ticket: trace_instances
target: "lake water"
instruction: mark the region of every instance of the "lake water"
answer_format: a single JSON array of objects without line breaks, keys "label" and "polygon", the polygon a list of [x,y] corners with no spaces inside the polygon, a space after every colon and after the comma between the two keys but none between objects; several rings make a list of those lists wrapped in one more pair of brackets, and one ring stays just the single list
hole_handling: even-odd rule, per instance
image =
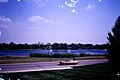
[{"label": "lake water", "polygon": [[83,52],[83,53],[94,54],[103,54],[108,53],[104,50],[92,49],[86,49],[72,50],[40,50],[36,49],[38,50],[0,50],[0,56],[29,56],[30,53],[41,53],[45,54],[52,53],[50,54],[59,53],[70,53],[79,54]]}]

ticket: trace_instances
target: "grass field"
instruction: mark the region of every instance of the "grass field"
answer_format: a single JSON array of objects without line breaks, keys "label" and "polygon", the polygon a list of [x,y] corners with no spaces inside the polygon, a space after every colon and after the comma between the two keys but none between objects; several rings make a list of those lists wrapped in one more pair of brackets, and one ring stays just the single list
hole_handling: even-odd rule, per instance
[{"label": "grass field", "polygon": [[[35,62],[43,62],[56,61],[68,59],[73,59],[71,58],[45,58],[31,57],[0,57],[0,64],[14,63],[22,63]],[[87,56],[85,57],[77,57],[74,59],[79,60],[84,60],[97,59],[104,59],[107,57],[103,56]]]},{"label": "grass field", "polygon": [[111,78],[113,78],[111,74],[112,70],[109,64],[107,63],[102,63],[100,64],[91,65],[80,67],[75,67],[74,69],[70,70],[65,70],[51,71],[35,72],[28,73],[24,73],[18,74],[21,79],[22,80],[114,80]]}]

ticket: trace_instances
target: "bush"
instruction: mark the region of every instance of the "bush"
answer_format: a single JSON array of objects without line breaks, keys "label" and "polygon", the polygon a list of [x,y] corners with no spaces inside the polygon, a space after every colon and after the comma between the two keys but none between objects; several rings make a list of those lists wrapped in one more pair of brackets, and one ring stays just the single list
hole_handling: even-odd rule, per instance
[{"label": "bush", "polygon": [[30,53],[30,57],[50,57],[50,55],[48,54],[36,53]]},{"label": "bush", "polygon": [[37,53],[32,53],[31,52],[30,57],[46,57],[59,58],[65,58],[78,57],[78,55],[77,54],[73,54],[63,53],[55,53],[51,55],[47,54]]},{"label": "bush", "polygon": [[87,55],[86,54],[82,52],[82,53],[79,54],[79,57],[83,57]]}]

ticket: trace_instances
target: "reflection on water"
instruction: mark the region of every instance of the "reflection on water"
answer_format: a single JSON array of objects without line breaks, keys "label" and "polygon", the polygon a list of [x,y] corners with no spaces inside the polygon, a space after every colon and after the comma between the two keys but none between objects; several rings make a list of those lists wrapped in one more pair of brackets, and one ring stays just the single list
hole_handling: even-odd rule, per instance
[{"label": "reflection on water", "polygon": [[19,75],[15,73],[16,74],[1,74],[0,76],[0,80],[22,80]]}]

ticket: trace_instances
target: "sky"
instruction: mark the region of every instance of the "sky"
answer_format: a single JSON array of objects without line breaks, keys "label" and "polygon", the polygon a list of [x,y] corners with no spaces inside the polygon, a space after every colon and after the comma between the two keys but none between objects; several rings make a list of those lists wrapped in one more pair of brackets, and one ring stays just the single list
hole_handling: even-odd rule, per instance
[{"label": "sky", "polygon": [[0,43],[8,43],[12,42],[17,43],[39,43],[37,42],[46,43],[55,43],[53,42],[62,43],[81,43],[98,44],[102,44],[107,43],[107,36],[108,32],[111,32],[111,28],[113,27],[115,22],[117,18],[120,14],[120,9],[119,4],[120,6],[120,0],[0,0]]}]

